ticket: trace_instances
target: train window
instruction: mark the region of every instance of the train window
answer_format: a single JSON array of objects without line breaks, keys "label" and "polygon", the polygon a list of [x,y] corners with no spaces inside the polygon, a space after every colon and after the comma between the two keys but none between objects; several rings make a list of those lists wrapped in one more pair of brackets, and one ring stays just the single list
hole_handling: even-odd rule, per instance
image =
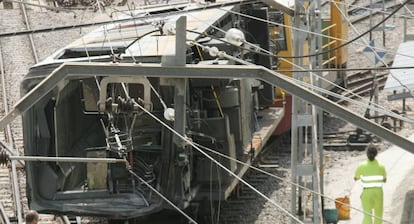
[{"label": "train window", "polygon": [[[84,108],[84,112],[94,112],[98,111],[97,104],[99,97],[99,91],[95,79],[85,79],[81,80],[82,86],[81,92],[82,94],[82,98],[81,100],[83,104]],[[141,98],[139,99],[144,99],[144,87],[142,84],[134,83],[130,83],[126,85],[128,91],[129,97],[136,99]],[[120,96],[124,98],[127,98],[121,84],[117,83],[110,83],[113,88],[109,88],[113,92],[109,94],[114,98]]]},{"label": "train window", "polygon": [[83,104],[85,113],[86,112],[94,112],[98,111],[97,104],[99,97],[99,93],[97,85],[95,79],[83,79],[85,80],[81,80],[82,86],[81,90],[82,98],[81,100]]},{"label": "train window", "polygon": [[108,46],[104,47],[87,47],[85,51],[85,48],[75,48],[65,49],[64,53],[57,59],[60,59],[78,58],[87,57],[101,56],[108,55],[125,53],[125,47],[121,47],[113,46],[111,47]]},{"label": "train window", "polygon": [[[135,83],[127,83],[126,86],[126,88],[128,92],[129,97],[136,99],[140,98],[143,99],[144,99],[144,92],[145,88],[143,84]],[[120,96],[124,98],[128,98],[127,97],[125,94],[125,92],[121,84],[119,83],[112,83],[113,88],[113,92],[111,95],[114,97]]]}]

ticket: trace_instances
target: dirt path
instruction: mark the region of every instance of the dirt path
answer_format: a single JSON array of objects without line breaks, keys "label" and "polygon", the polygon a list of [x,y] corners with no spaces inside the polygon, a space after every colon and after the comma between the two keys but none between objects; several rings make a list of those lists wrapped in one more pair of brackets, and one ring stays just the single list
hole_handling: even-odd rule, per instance
[{"label": "dirt path", "polygon": [[[377,159],[385,165],[387,172],[387,182],[384,186],[384,214],[383,219],[396,224],[401,222],[401,218],[404,208],[405,199],[407,192],[414,190],[414,186],[410,183],[414,183],[414,154],[408,152],[396,146],[392,146],[387,149],[379,153]],[[346,195],[350,196],[351,203],[351,207],[361,210],[360,196],[362,189],[359,182],[355,183],[353,179],[354,172],[358,164],[362,161],[366,159],[365,152],[356,152],[354,156],[341,158],[334,161],[329,162],[334,164],[330,166],[325,173],[326,177],[325,186],[325,193],[333,198],[342,197]],[[362,221],[363,214],[355,209],[351,209],[351,220],[338,222],[341,224],[350,223],[357,223]],[[334,207],[334,202],[327,202],[327,207]],[[410,135],[409,139],[414,142],[414,135]]]}]

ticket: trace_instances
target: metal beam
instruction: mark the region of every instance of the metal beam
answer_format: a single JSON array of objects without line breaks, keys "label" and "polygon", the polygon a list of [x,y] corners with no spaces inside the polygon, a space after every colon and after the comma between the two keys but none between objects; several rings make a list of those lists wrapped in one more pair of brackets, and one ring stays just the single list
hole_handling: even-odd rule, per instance
[{"label": "metal beam", "polygon": [[289,5],[289,1],[287,0],[262,0],[260,1],[272,7],[273,8],[278,9],[285,13],[286,13],[291,16],[294,16],[294,12],[295,13],[293,5]]},{"label": "metal beam", "polygon": [[75,79],[99,76],[123,76],[142,77],[140,76],[153,77],[188,78],[256,78],[282,88],[291,94],[301,98],[323,109],[380,137],[414,154],[414,143],[407,139],[335,103],[293,82],[283,75],[274,71],[261,66],[251,65],[196,65],[174,66],[162,66],[159,64],[131,64],[123,63],[119,64],[105,63],[64,63],[56,69],[40,83],[21,99],[7,115],[0,120],[0,129],[4,129],[9,123],[22,113],[30,108],[45,95],[66,79]]},{"label": "metal beam", "polygon": [[0,202],[0,212],[1,216],[0,220],[5,224],[11,224],[10,220],[3,205],[1,201]]},{"label": "metal beam", "polygon": [[33,156],[9,156],[10,160],[15,161],[15,160],[34,161],[38,161],[38,162],[42,161],[47,162],[69,162],[74,163],[72,162],[81,163],[87,163],[91,162],[100,163],[126,163],[128,162],[124,159],[106,158],[92,158],[84,157],[86,158],[80,157],[53,157]]},{"label": "metal beam", "polygon": [[390,95],[387,96],[387,100],[390,101],[400,100],[402,99],[409,98],[413,98],[414,96],[414,94],[411,92],[403,92],[401,93],[397,93]]}]

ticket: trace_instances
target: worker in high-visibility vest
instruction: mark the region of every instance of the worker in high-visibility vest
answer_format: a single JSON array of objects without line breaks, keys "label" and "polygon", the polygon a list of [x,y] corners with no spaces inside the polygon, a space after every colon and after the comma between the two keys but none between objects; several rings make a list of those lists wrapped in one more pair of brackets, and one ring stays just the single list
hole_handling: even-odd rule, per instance
[{"label": "worker in high-visibility vest", "polygon": [[378,153],[377,147],[373,145],[369,145],[366,150],[368,159],[365,161],[360,163],[356,170],[354,178],[356,180],[360,179],[362,183],[363,189],[361,196],[362,207],[364,212],[363,224],[382,224],[383,208],[383,191],[382,187],[386,180],[386,171],[384,165],[377,160],[375,158]]}]

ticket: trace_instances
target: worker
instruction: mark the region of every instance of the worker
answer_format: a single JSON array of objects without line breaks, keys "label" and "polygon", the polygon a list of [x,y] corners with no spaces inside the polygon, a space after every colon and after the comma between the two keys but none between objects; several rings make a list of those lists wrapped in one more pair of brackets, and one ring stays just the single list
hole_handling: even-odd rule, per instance
[{"label": "worker", "polygon": [[[362,183],[363,189],[361,196],[362,207],[364,212],[363,224],[382,224],[383,208],[383,191],[382,187],[386,180],[386,171],[384,165],[374,158],[378,155],[378,148],[374,145],[369,145],[366,151],[368,159],[364,162],[360,163],[356,170],[354,178],[356,181],[360,179]],[[374,215],[372,215],[373,213],[374,210]]]},{"label": "worker", "polygon": [[39,216],[37,212],[33,210],[29,210],[31,211],[28,211],[25,217],[25,224],[37,224],[39,220]]}]

